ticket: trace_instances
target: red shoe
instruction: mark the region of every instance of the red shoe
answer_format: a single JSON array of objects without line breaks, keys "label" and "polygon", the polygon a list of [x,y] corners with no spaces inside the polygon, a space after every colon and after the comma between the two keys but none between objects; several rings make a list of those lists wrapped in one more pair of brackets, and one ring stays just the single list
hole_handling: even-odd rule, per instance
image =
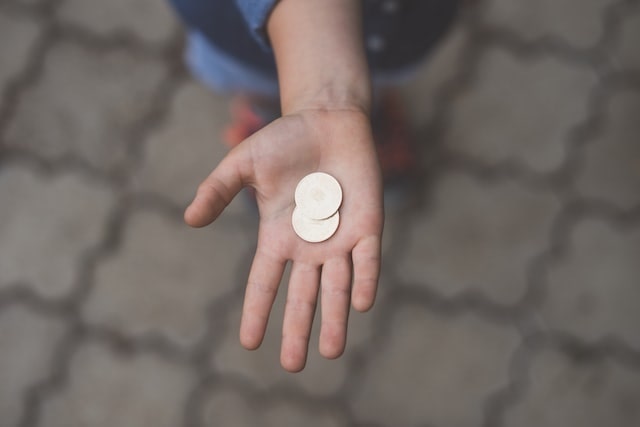
[{"label": "red shoe", "polygon": [[277,119],[277,114],[273,113],[273,117],[264,117],[265,113],[259,115],[254,104],[250,98],[245,96],[237,96],[231,100],[230,110],[232,121],[223,131],[223,139],[226,145],[231,149],[259,130],[271,121]]}]

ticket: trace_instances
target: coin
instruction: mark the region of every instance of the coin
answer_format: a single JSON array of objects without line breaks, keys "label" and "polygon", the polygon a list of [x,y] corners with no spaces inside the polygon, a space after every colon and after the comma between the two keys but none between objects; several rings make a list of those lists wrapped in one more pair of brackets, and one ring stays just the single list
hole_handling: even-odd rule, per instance
[{"label": "coin", "polygon": [[292,221],[293,229],[299,237],[308,242],[315,243],[324,241],[328,239],[336,232],[340,220],[338,212],[328,218],[320,220],[309,218],[304,215],[299,207],[295,207],[292,216]]},{"label": "coin", "polygon": [[334,177],[324,172],[315,172],[304,177],[298,184],[296,188],[294,198],[297,206],[305,216],[311,219],[320,220],[328,218],[335,214],[340,206],[342,201],[342,190],[340,185]]}]

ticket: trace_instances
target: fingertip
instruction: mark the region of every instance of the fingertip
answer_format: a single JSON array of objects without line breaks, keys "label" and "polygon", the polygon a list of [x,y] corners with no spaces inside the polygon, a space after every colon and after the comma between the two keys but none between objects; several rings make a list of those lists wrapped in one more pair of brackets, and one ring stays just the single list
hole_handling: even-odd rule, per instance
[{"label": "fingertip", "polygon": [[321,348],[320,352],[321,356],[325,358],[325,359],[332,360],[338,359],[339,357],[343,355],[344,351],[344,349],[336,350],[335,349],[323,350]]},{"label": "fingertip", "polygon": [[249,307],[247,307],[247,301],[245,298],[245,307],[244,307],[240,324],[239,337],[240,342],[243,347],[248,350],[255,350],[260,347],[265,336],[268,311],[271,305],[262,308],[267,310],[267,315],[264,317],[255,315],[257,314],[249,311],[251,311]]},{"label": "fingertip", "polygon": [[319,352],[321,355],[323,357],[331,360],[339,358],[343,354],[345,350],[346,344],[345,340],[341,337],[337,336],[331,337],[327,337],[326,335],[321,337],[319,345]]},{"label": "fingertip", "polygon": [[280,362],[282,367],[287,371],[291,373],[296,373],[301,372],[305,368],[306,364],[306,356],[301,356],[298,352],[292,351],[288,351],[284,349],[281,353]]},{"label": "fingertip", "polygon": [[243,187],[244,177],[251,174],[243,165],[247,163],[246,158],[236,146],[220,163],[203,182],[199,185],[195,197],[191,203],[185,210],[183,216],[186,223],[193,227],[203,227],[213,222],[224,210]]},{"label": "fingertip", "polygon": [[375,300],[375,294],[372,296],[366,296],[356,293],[352,298],[352,305],[355,310],[361,313],[368,312],[373,307]]},{"label": "fingertip", "polygon": [[257,349],[261,346],[262,341],[263,337],[248,334],[241,329],[239,337],[240,343],[245,350],[253,351]]},{"label": "fingertip", "polygon": [[183,217],[186,224],[192,227],[199,228],[209,225],[218,217],[226,205],[226,202],[220,202],[217,198],[209,197],[200,193],[198,193],[192,202],[185,210]]},{"label": "fingertip", "polygon": [[184,222],[188,225],[195,228],[198,228],[200,223],[197,217],[196,216],[196,212],[193,206],[193,201],[185,210],[183,216]]}]

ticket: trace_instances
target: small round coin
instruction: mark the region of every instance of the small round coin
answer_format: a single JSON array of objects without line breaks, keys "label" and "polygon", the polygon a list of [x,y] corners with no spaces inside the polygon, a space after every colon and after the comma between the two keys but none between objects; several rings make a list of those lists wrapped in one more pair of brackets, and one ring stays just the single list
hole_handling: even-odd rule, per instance
[{"label": "small round coin", "polygon": [[320,172],[315,172],[304,177],[297,185],[294,196],[296,205],[302,212],[307,217],[311,219],[320,220],[328,218],[336,213],[342,202],[342,190],[340,185],[334,177],[326,173]]},{"label": "small round coin", "polygon": [[299,237],[308,242],[315,243],[324,241],[330,238],[336,231],[340,222],[339,213],[338,211],[331,217],[321,220],[317,220],[306,217],[298,207],[295,207],[292,216],[292,221],[293,229]]}]

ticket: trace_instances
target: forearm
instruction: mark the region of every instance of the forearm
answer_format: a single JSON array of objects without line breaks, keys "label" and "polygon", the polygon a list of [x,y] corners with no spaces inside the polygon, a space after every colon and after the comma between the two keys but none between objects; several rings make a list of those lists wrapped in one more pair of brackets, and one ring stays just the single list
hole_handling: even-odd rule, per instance
[{"label": "forearm", "polygon": [[285,114],[303,109],[345,109],[369,112],[371,100],[370,80],[362,40],[360,0],[281,0],[274,9],[267,24],[267,29],[275,54],[279,77],[282,111]]}]

